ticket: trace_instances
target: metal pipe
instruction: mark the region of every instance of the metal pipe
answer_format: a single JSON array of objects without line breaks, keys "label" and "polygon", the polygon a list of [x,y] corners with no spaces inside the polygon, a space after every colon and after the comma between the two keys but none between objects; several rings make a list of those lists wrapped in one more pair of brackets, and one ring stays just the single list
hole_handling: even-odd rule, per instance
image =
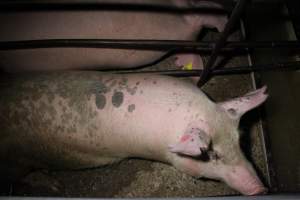
[{"label": "metal pipe", "polygon": [[226,2],[220,1],[225,8],[214,8],[204,5],[197,6],[196,8],[180,8],[175,6],[163,4],[161,2],[149,4],[150,3],[124,3],[120,2],[116,3],[107,1],[108,2],[100,2],[96,0],[63,0],[57,1],[45,0],[41,1],[29,0],[13,0],[15,1],[8,0],[0,1],[0,9],[2,12],[19,11],[30,11],[53,10],[91,10],[122,11],[126,11],[145,12],[143,11],[152,12],[159,12],[180,13],[184,14],[189,13],[210,13],[223,15],[229,13],[232,7],[228,6],[231,4],[228,0]]},{"label": "metal pipe", "polygon": [[189,48],[206,49],[210,48],[211,43],[203,42],[196,43],[192,41],[187,41],[165,40],[133,40],[111,39],[48,39],[44,40],[36,40],[14,41],[10,41],[0,42],[0,50],[21,49],[47,48],[70,47],[77,47],[100,48],[109,48],[132,49],[141,49],[162,50],[167,50],[177,48]]},{"label": "metal pipe", "polygon": [[226,41],[232,30],[237,23],[240,18],[241,15],[246,6],[248,0],[239,0],[234,9],[225,27],[223,32],[221,33],[220,37],[216,43],[215,47],[213,48],[211,56],[201,75],[201,77],[197,84],[200,88],[203,84],[205,84],[211,71],[214,67],[215,62],[220,52],[222,47],[225,45]]},{"label": "metal pipe", "polygon": [[[200,42],[177,40],[133,40],[111,39],[47,39],[43,40],[34,40],[12,41],[4,41],[0,42],[0,50],[32,49],[41,48],[63,48],[67,47],[84,48],[103,48],[126,49],[134,49],[157,50],[163,50],[180,49],[189,50],[208,51],[212,51],[215,43],[213,42]],[[265,48],[300,48],[300,41],[263,41],[259,42],[251,41],[245,41],[243,42],[225,42],[223,47],[219,50],[224,51],[231,51],[234,49],[240,49]]]},{"label": "metal pipe", "polygon": [[[292,62],[276,63],[271,64],[257,65],[250,66],[230,67],[222,68],[218,69],[214,69],[211,73],[212,76],[226,75],[239,74],[244,74],[254,72],[274,71],[275,70],[281,71],[294,70],[299,70],[300,68],[300,61],[296,61]],[[172,76],[179,77],[186,77],[199,76],[199,74],[203,73],[203,70],[157,70],[155,71],[120,71],[114,72],[112,73],[123,74],[135,74],[144,73],[155,74]]]}]

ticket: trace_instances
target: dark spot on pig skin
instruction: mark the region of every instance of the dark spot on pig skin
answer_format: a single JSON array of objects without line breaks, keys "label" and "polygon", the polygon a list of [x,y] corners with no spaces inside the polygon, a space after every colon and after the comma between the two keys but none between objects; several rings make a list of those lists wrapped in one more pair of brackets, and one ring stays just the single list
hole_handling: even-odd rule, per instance
[{"label": "dark spot on pig skin", "polygon": [[231,108],[227,110],[229,111],[228,112],[233,115],[236,115],[237,114],[235,109]]},{"label": "dark spot on pig skin", "polygon": [[137,87],[131,88],[127,87],[126,89],[129,94],[134,95],[136,93]]},{"label": "dark spot on pig skin", "polygon": [[153,84],[156,84],[158,82],[154,81],[153,80]]},{"label": "dark spot on pig skin", "polygon": [[96,82],[94,85],[94,89],[95,87],[96,92],[101,93],[105,93],[109,92],[109,88],[104,84],[100,82]]},{"label": "dark spot on pig skin", "polygon": [[171,112],[172,111],[171,107],[169,110],[168,108],[168,112]]},{"label": "dark spot on pig skin", "polygon": [[135,104],[132,104],[128,106],[128,112],[133,112],[135,109]]},{"label": "dark spot on pig skin", "polygon": [[143,90],[142,91],[141,89],[140,94],[143,94]]},{"label": "dark spot on pig skin", "polygon": [[141,82],[136,82],[136,85],[139,85],[140,83]]},{"label": "dark spot on pig skin", "polygon": [[109,85],[108,87],[111,89],[113,87],[117,84],[117,81],[116,80],[112,80],[112,81]]},{"label": "dark spot on pig skin", "polygon": [[113,106],[117,107],[116,108],[120,107],[123,102],[124,98],[124,94],[121,92],[117,92],[119,91],[115,92],[114,93],[112,97],[112,102]]},{"label": "dark spot on pig skin", "polygon": [[102,110],[102,108],[103,110],[106,104],[106,99],[104,95],[100,94],[96,94],[96,104],[97,108]]},{"label": "dark spot on pig skin", "polygon": [[122,89],[127,87],[128,79],[127,78],[123,78],[118,82],[120,83],[118,83],[120,88]]}]

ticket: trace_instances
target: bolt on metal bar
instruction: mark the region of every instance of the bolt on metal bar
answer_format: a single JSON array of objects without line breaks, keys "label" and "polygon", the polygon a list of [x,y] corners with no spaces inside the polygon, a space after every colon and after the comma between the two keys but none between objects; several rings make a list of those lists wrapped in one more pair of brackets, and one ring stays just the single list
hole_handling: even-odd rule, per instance
[{"label": "bolt on metal bar", "polygon": [[[190,50],[211,51],[214,47],[215,42],[206,41],[200,42],[177,40],[133,40],[111,39],[44,39],[42,40],[38,40],[4,41],[0,42],[0,50],[32,49],[41,48],[63,48],[67,47],[84,48],[103,48],[126,49],[133,49],[156,50],[160,50],[181,49]],[[300,48],[300,41],[257,41],[259,42],[252,41],[244,41],[242,42],[225,42],[224,47],[221,48],[221,51],[231,51],[235,49],[264,48]]]},{"label": "bolt on metal bar", "polygon": [[237,23],[240,18],[241,15],[246,6],[248,0],[239,0],[234,8],[232,13],[225,27],[223,32],[221,33],[220,37],[212,51],[212,53],[209,59],[207,64],[204,69],[201,75],[200,79],[197,84],[199,88],[200,87],[205,84],[209,76],[211,71],[214,67],[215,62],[221,49],[225,44],[227,39],[231,32],[231,31]]},{"label": "bolt on metal bar", "polygon": [[[254,65],[250,66],[230,67],[223,68],[217,69],[213,69],[211,73],[212,76],[226,75],[239,74],[244,74],[253,72],[276,71],[300,70],[300,61],[295,61],[293,62],[274,63],[270,64]],[[122,74],[138,74],[143,73],[156,74],[172,76],[179,77],[186,77],[199,76],[199,74],[203,73],[203,70],[167,70],[145,71],[119,71],[115,72],[112,70],[113,73]]]}]

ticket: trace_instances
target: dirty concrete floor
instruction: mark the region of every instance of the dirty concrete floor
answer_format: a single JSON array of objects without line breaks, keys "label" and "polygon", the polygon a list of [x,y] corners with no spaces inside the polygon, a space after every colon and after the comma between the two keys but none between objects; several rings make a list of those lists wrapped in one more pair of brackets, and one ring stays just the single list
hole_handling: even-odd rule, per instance
[{"label": "dirty concrete floor", "polygon": [[[116,164],[95,169],[91,169],[76,171],[69,171],[47,172],[47,175],[40,172],[33,173],[27,176],[22,183],[15,184],[8,188],[2,195],[25,196],[49,196],[72,197],[189,197],[212,196],[236,195],[237,193],[221,182],[211,180],[197,179],[191,177],[178,171],[171,166],[157,162],[139,159],[129,159]],[[262,145],[261,134],[259,127],[258,110],[249,112],[242,120],[241,127],[243,133],[241,143],[243,149],[247,156],[255,166],[261,178],[266,182],[267,174]],[[244,94],[252,89],[252,81],[250,75],[234,75],[230,76],[213,77],[202,89],[213,99],[217,101],[221,101]],[[230,61],[228,65],[232,66],[243,65],[247,64],[247,57],[239,57]],[[159,66],[173,66],[171,59],[160,64]],[[207,58],[203,60],[207,61]]]}]

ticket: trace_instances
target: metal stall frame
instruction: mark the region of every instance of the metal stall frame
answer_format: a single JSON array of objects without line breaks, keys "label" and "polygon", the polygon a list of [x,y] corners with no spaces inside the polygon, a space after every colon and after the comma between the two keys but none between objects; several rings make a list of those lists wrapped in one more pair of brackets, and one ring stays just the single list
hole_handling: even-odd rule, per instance
[{"label": "metal stall frame", "polygon": [[[133,40],[111,39],[50,39],[36,40],[14,41],[5,41],[0,42],[0,51],[7,50],[44,48],[54,48],[71,47],[80,48],[84,47],[89,48],[103,48],[153,50],[167,50],[166,56],[142,66],[138,66],[126,69],[105,69],[100,71],[114,71],[118,73],[140,73],[131,71],[145,68],[157,63],[165,58],[169,55],[177,51],[184,52],[188,51],[203,52],[209,53],[210,57],[207,63],[203,70],[190,70],[186,71],[180,70],[166,70],[151,72],[159,74],[183,77],[196,76],[200,77],[198,84],[199,88],[206,83],[211,76],[220,75],[247,73],[258,71],[277,70],[291,70],[300,69],[300,62],[273,63],[265,65],[244,66],[220,69],[223,66],[214,66],[215,62],[219,55],[231,52],[249,53],[253,48],[289,48],[300,49],[300,41],[287,41],[243,42],[227,42],[228,37],[239,22],[242,14],[249,0],[238,0],[237,2],[230,0],[222,0],[221,2],[228,6],[224,8],[210,8],[205,6],[197,8],[179,8],[170,6],[134,4],[126,3],[100,3],[94,0],[84,1],[80,0],[72,1],[68,0],[54,1],[36,1],[32,0],[20,1],[10,1],[4,0],[0,2],[0,12],[35,10],[126,10],[142,12],[142,11],[155,12],[168,12],[181,14],[198,12],[219,14],[230,13],[230,7],[234,6],[232,13],[224,30],[220,35],[219,39],[215,42],[201,42],[187,41],[165,40]],[[219,0],[214,1],[220,2]]]}]

